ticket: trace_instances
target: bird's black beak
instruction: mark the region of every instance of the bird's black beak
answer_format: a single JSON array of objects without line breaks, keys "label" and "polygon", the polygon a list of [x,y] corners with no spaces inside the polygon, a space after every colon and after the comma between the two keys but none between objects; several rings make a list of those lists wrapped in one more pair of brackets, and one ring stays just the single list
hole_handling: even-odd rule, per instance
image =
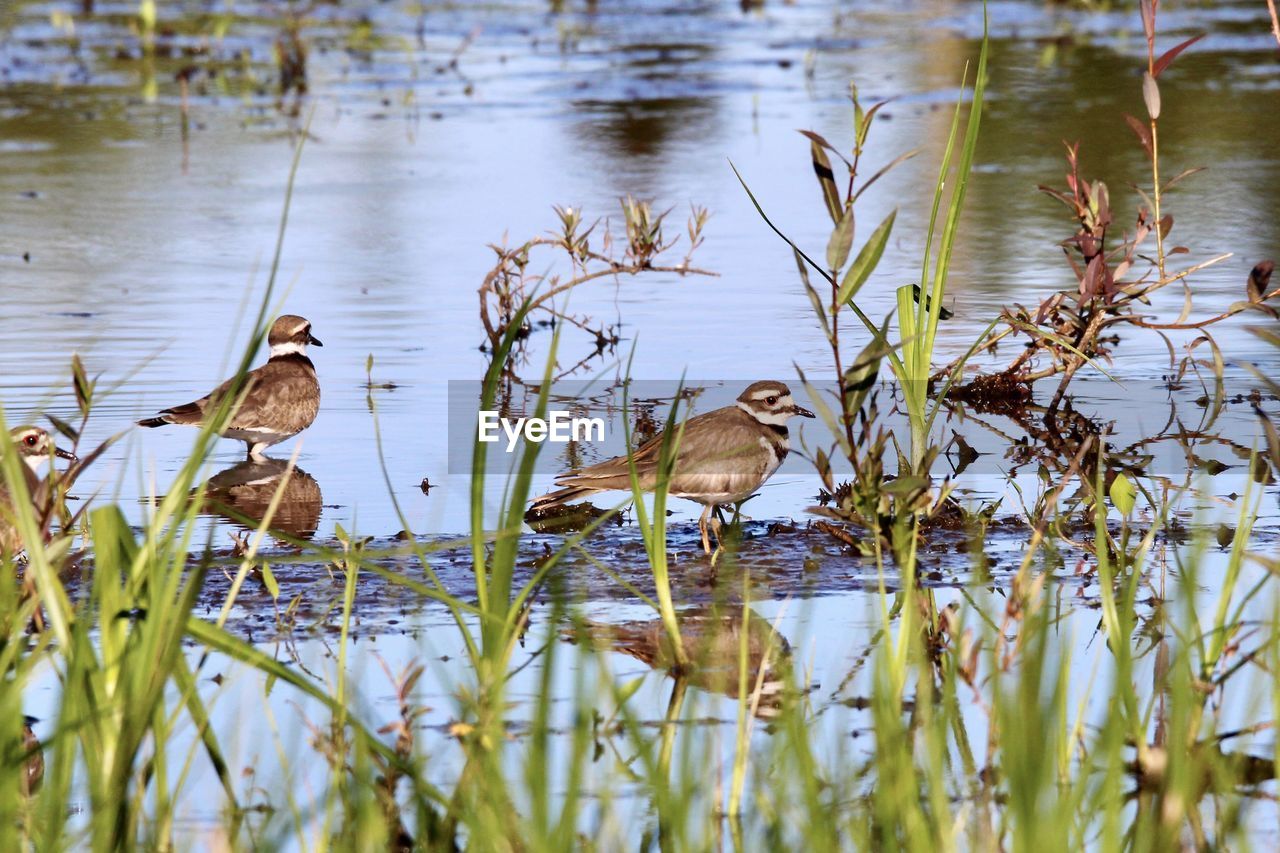
[{"label": "bird's black beak", "polygon": [[811,419],[816,417],[813,412],[803,407],[794,404],[792,408],[793,410],[791,414]]},{"label": "bird's black beak", "polygon": [[307,343],[318,347],[322,347],[323,345],[321,341],[309,333]]},{"label": "bird's black beak", "polygon": [[59,458],[65,459],[74,462],[79,461],[77,456],[72,452],[59,448],[55,447],[54,450],[55,455]]}]

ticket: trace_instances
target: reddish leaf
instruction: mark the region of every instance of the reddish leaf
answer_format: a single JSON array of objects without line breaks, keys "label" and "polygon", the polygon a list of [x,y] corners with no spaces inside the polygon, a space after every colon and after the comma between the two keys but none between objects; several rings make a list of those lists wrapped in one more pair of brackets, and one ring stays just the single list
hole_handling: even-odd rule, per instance
[{"label": "reddish leaf", "polygon": [[837,152],[833,145],[821,135],[813,131],[801,129],[797,131],[812,141],[817,143],[824,148],[833,152]]},{"label": "reddish leaf", "polygon": [[1155,62],[1152,70],[1153,76],[1158,77],[1173,61],[1177,56],[1187,48],[1196,42],[1205,37],[1206,33],[1202,33],[1187,40],[1179,44],[1162,54]]},{"label": "reddish leaf", "polygon": [[1074,200],[1070,197],[1056,189],[1045,185],[1038,185],[1038,190],[1057,199],[1069,208],[1074,209]]},{"label": "reddish leaf", "polygon": [[813,142],[831,152],[841,159],[847,166],[851,166],[847,158],[827,140],[821,135],[815,132],[807,130],[798,130],[801,134],[808,138]]},{"label": "reddish leaf", "polygon": [[1139,6],[1144,32],[1148,42],[1153,42],[1155,35],[1155,11],[1151,0],[1140,0]]},{"label": "reddish leaf", "polygon": [[1102,258],[1099,254],[1093,258],[1086,267],[1085,274],[1080,280],[1079,293],[1082,302],[1094,298],[1098,293],[1103,267]]},{"label": "reddish leaf", "polygon": [[1173,226],[1174,221],[1172,214],[1166,214],[1159,222],[1161,240],[1166,239]]},{"label": "reddish leaf", "polygon": [[1152,142],[1148,127],[1142,122],[1131,115],[1127,113],[1123,115],[1126,122],[1138,137],[1146,152],[1149,159],[1153,156]]},{"label": "reddish leaf", "polygon": [[1177,175],[1166,182],[1163,188],[1165,192],[1183,179],[1206,169],[1207,167],[1200,166],[1187,169]]}]

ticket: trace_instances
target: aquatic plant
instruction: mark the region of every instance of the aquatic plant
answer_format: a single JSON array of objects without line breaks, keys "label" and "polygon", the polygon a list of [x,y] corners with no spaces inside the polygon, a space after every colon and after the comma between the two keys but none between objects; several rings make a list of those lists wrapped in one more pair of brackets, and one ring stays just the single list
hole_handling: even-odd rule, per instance
[{"label": "aquatic plant", "polygon": [[[657,263],[680,243],[680,237],[670,235],[665,227],[670,210],[657,212],[650,203],[627,197],[621,200],[622,232],[616,237],[608,219],[585,223],[582,210],[571,206],[555,206],[560,232],[530,239],[517,246],[490,245],[498,258],[479,288],[479,315],[486,337],[485,350],[496,355],[504,336],[514,329],[514,358],[503,366],[509,379],[515,377],[520,366],[529,361],[526,340],[536,327],[570,326],[588,335],[592,349],[575,364],[558,368],[552,375],[553,380],[572,375],[595,358],[615,348],[620,339],[617,328],[568,311],[567,304],[571,291],[592,281],[658,273],[707,276],[715,274],[692,265],[692,255],[703,241],[703,230],[710,213],[704,208],[693,206],[686,226],[687,246],[684,258],[675,262]],[[568,263],[568,273],[545,272],[558,261]],[[550,255],[549,262],[538,257]]]},{"label": "aquatic plant", "polygon": [[[1169,243],[1175,222],[1165,200],[1170,191],[1205,167],[1186,168],[1170,178],[1162,178],[1159,120],[1163,108],[1159,76],[1204,35],[1191,37],[1157,55],[1155,50],[1158,1],[1140,0],[1139,7],[1148,54],[1141,85],[1147,120],[1124,116],[1150,163],[1150,186],[1134,188],[1141,202],[1133,229],[1115,240],[1109,191],[1104,181],[1087,179],[1082,173],[1079,141],[1067,145],[1066,189],[1041,185],[1040,190],[1067,206],[1075,222],[1076,232],[1061,244],[1076,283],[1075,289],[1051,294],[1032,310],[1020,305],[1008,306],[980,343],[980,351],[993,354],[1005,339],[1026,336],[1026,343],[1003,369],[984,373],[950,389],[955,398],[987,406],[1027,401],[1034,382],[1059,375],[1060,379],[1048,409],[1055,412],[1066,397],[1070,383],[1081,367],[1109,360],[1121,330],[1151,330],[1164,338],[1174,361],[1169,332],[1193,331],[1199,334],[1188,350],[1193,358],[1195,347],[1206,346],[1220,356],[1210,328],[1245,311],[1273,312],[1265,303],[1280,293],[1280,287],[1269,289],[1270,267],[1255,269],[1243,298],[1217,314],[1193,321],[1193,290],[1190,283],[1194,275],[1231,257],[1231,253],[1220,253],[1175,272],[1168,269],[1170,258],[1191,253],[1187,247]],[[1160,322],[1149,317],[1153,295],[1174,284],[1182,285],[1183,305],[1176,319]],[[959,360],[934,374],[935,382],[951,376]],[[1155,251],[1149,257],[1142,248],[1152,238]]]},{"label": "aquatic plant", "polygon": [[[959,139],[963,101],[956,104],[937,179],[923,251],[921,284],[907,284],[897,288],[897,343],[888,338],[892,315],[877,326],[857,304],[858,293],[874,272],[892,232],[896,209],[880,223],[850,262],[855,228],[855,202],[886,173],[918,153],[908,150],[861,182],[859,169],[873,124],[885,101],[864,110],[856,86],[851,86],[854,140],[848,156],[820,134],[804,130],[825,207],[833,222],[824,269],[772,222],[740,173],[737,177],[765,222],[790,246],[814,314],[830,347],[837,390],[833,410],[800,370],[800,377],[835,443],[811,452],[822,486],[821,505],[810,511],[865,528],[872,536],[867,548],[878,555],[886,544],[902,565],[911,561],[919,520],[949,506],[947,483],[935,490],[931,475],[932,465],[943,449],[933,431],[934,420],[947,404],[947,392],[978,343],[947,370],[940,393],[933,390],[932,359],[939,323],[943,317],[947,276],[978,137],[986,79],[988,40],[983,36],[963,140]],[[881,426],[874,388],[882,363],[887,360],[900,388],[909,426],[909,445],[904,452],[896,436]],[[846,365],[841,346],[841,313],[851,313],[872,338],[855,359]],[[838,455],[853,469],[850,481],[837,484],[831,460]],[[837,157],[847,172],[846,190],[842,195],[828,152]],[[818,292],[810,281],[810,268],[829,284],[830,298]],[[885,459],[891,443],[897,452],[897,475],[886,472]],[[838,529],[825,524],[823,529],[852,544],[854,540]],[[939,219],[945,199],[946,215]]]}]

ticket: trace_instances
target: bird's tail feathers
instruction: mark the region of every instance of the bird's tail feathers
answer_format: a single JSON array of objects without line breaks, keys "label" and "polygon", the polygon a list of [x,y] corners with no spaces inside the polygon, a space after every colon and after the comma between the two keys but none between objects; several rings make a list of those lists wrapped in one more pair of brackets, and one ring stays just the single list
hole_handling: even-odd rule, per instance
[{"label": "bird's tail feathers", "polygon": [[595,493],[598,489],[582,486],[568,486],[548,493],[534,500],[531,505],[530,510],[542,510],[567,504]]}]

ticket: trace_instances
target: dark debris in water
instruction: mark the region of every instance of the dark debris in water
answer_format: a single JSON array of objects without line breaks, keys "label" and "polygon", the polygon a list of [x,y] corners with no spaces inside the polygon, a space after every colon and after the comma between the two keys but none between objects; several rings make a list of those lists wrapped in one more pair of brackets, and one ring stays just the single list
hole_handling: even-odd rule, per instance
[{"label": "dark debris in water", "polygon": [[[686,608],[740,600],[747,574],[753,599],[776,599],[879,590],[877,561],[833,536],[823,523],[765,520],[744,522],[714,563],[702,551],[696,523],[673,523],[667,529],[672,591],[678,606]],[[260,554],[279,590],[275,597],[259,569],[251,572],[239,592],[227,626],[255,643],[338,633],[345,576],[338,565],[309,559],[295,551],[277,550]],[[631,606],[642,602],[629,587],[651,597],[655,593],[649,561],[639,531],[629,524],[604,526],[563,556],[535,596],[534,619],[541,608],[556,603]],[[398,580],[430,586],[433,582],[402,535],[369,540],[362,547],[371,566],[361,569],[354,604],[353,630],[358,637],[385,634],[412,635],[453,623],[446,609]],[[972,582],[976,570],[1002,584],[1018,569],[1026,529],[996,527],[980,547],[962,531],[938,530],[931,535],[929,551],[922,557],[919,581],[924,586],[954,587]],[[428,563],[449,595],[474,603],[475,589],[470,546],[455,538],[418,540],[428,551]],[[236,546],[207,556],[213,559],[195,613],[202,618],[217,618],[239,570]],[[517,589],[529,582],[546,560],[564,546],[564,534],[539,533],[523,537],[514,582]],[[885,565],[886,586],[891,592],[899,585],[892,565]]]}]

